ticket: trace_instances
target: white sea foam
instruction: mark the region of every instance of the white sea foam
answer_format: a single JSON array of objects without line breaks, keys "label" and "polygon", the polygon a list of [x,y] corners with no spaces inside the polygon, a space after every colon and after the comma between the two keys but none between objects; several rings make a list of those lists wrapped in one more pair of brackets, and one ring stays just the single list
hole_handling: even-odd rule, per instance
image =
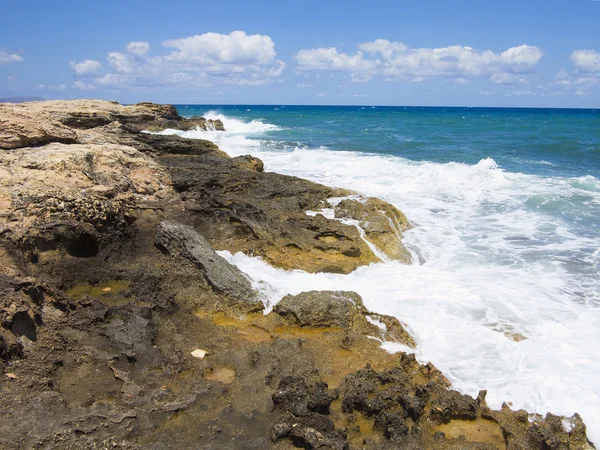
[{"label": "white sea foam", "polygon": [[[404,322],[418,344],[415,353],[420,362],[431,361],[448,376],[456,389],[474,396],[481,389],[487,389],[490,406],[497,408],[505,401],[534,413],[581,414],[587,425],[590,439],[600,444],[600,244],[597,237],[600,180],[589,176],[576,179],[543,177],[505,172],[489,157],[475,164],[416,162],[397,157],[323,149],[286,149],[276,142],[252,139],[279,128],[256,120],[248,123],[211,112],[208,117],[222,119],[228,132],[175,132],[186,137],[211,139],[232,156],[250,153],[264,160],[267,170],[299,176],[333,186],[348,188],[389,201],[404,211],[416,226],[405,234],[405,243],[417,257],[411,266],[390,262],[362,267],[349,275],[308,273],[275,269],[256,258],[220,252],[253,279],[271,306],[285,295],[313,289],[348,290],[359,292],[370,311],[394,315]],[[517,333],[527,338],[519,343],[509,338]],[[387,342],[384,346],[388,351],[403,350]]]}]

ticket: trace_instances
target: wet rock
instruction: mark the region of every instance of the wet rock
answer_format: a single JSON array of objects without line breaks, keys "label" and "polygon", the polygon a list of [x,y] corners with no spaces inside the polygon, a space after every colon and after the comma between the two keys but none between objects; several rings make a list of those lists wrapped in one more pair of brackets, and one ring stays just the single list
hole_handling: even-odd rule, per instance
[{"label": "wet rock", "polygon": [[352,328],[355,317],[366,312],[360,296],[354,292],[348,291],[308,291],[295,296],[289,295],[283,298],[274,308],[275,312],[290,322],[300,326],[323,327],[338,327],[346,329]]},{"label": "wet rock", "polygon": [[343,432],[337,431],[333,422],[328,416],[330,412],[329,408],[333,400],[325,383],[310,384],[304,378],[294,377],[286,377],[281,380],[278,388],[272,397],[275,408],[280,418],[271,429],[271,437],[273,441],[290,438],[296,447],[307,448],[347,449],[347,444]]},{"label": "wet rock", "polygon": [[476,400],[471,397],[466,395],[462,395],[455,391],[448,391],[441,394],[439,399],[432,403],[431,419],[442,423],[446,423],[453,419],[468,420],[474,420],[477,418],[478,404]]},{"label": "wet rock", "polygon": [[262,309],[262,304],[259,300],[249,281],[240,270],[215,253],[209,243],[197,232],[193,228],[179,223],[165,221],[158,226],[154,244],[163,251],[173,256],[180,257],[194,264],[201,272],[206,281],[216,292],[221,293],[239,300],[258,309]]},{"label": "wet rock", "polygon": [[300,416],[313,412],[317,412],[321,414],[329,414],[329,408],[333,400],[332,396],[329,394],[327,384],[323,383],[310,384],[304,378],[298,377],[284,377],[280,382],[278,388],[272,397],[273,402],[276,407],[294,414]]},{"label": "wet rock", "polygon": [[205,119],[206,118],[195,116],[197,117],[169,119],[160,118],[145,123],[137,128],[150,131],[161,131],[165,129],[173,129],[185,131],[196,130],[204,130],[225,131],[223,124],[221,120]]},{"label": "wet rock", "polygon": [[365,232],[366,238],[385,254],[389,258],[393,260],[399,260],[408,263],[411,261],[411,256],[407,249],[402,245],[401,238],[403,232],[410,228],[410,224],[405,215],[392,205],[376,198],[368,198],[363,201],[352,199],[343,199],[335,208],[335,217],[351,219],[358,221]]},{"label": "wet rock", "polygon": [[357,293],[350,291],[307,291],[294,296],[288,294],[274,307],[273,311],[290,323],[303,327],[337,327],[369,336],[380,337],[384,340],[392,340],[413,347],[415,343],[396,318],[369,312],[365,307],[361,298]]},{"label": "wet rock", "polygon": [[140,133],[136,136],[136,140],[146,144],[151,147],[152,151],[158,154],[198,155],[213,155],[225,158],[229,158],[227,154],[219,149],[217,145],[210,141],[199,139],[188,139],[173,135],[165,135]]},{"label": "wet rock", "polygon": [[326,272],[347,273],[362,265],[379,261],[354,226],[346,225],[321,215],[311,216],[306,215],[306,210],[322,208],[329,197],[347,193],[293,177],[235,167],[240,161],[208,156],[192,157],[175,157],[167,155],[158,159],[169,169],[176,190],[181,193],[189,220],[211,243],[214,247],[262,257],[271,264],[287,269],[297,268],[310,272]]}]

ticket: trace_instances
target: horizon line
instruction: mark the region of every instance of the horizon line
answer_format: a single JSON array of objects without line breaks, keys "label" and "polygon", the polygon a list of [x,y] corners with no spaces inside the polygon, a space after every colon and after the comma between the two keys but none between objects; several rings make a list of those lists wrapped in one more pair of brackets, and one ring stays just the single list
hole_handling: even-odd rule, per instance
[{"label": "horizon line", "polygon": [[[270,104],[250,103],[172,103],[158,103],[161,104],[170,104],[174,106],[263,106],[286,107],[356,107],[375,108],[379,107],[390,108],[466,108],[473,109],[480,108],[503,109],[538,109],[561,110],[600,110],[600,107],[560,107],[538,106],[474,106],[452,105],[362,105],[358,104],[354,105],[340,104],[290,104],[272,103]],[[134,103],[125,103],[128,104],[136,104]]]}]

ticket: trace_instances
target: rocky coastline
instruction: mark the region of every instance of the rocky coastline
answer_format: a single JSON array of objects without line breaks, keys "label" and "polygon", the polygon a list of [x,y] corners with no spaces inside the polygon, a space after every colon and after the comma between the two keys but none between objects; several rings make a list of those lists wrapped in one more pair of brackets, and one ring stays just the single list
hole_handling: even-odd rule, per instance
[{"label": "rocky coastline", "polygon": [[[385,201],[267,171],[260,160],[250,155],[231,158],[211,142],[150,133],[168,128],[225,130],[226,124],[201,118],[182,118],[173,106],[148,103],[126,106],[107,101],[79,100],[0,104],[0,396],[0,449],[99,449],[280,449],[303,448],[344,449],[591,449],[581,417],[540,416],[505,405],[498,412],[487,407],[484,390],[475,398],[453,391],[445,376],[431,364],[421,365],[408,353],[389,354],[380,348],[381,339],[413,347],[417,345],[398,319],[369,312],[356,292],[311,291],[283,298],[269,314],[249,279],[214,251],[223,250],[257,256],[277,268],[344,274],[384,258],[408,262],[411,258],[400,238],[411,225],[403,213]],[[334,209],[334,219],[318,212],[324,208]]]}]

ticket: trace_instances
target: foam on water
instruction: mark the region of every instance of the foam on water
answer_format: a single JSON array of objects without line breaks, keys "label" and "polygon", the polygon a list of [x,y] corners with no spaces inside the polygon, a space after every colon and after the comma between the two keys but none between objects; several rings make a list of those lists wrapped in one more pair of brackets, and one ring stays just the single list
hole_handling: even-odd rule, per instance
[{"label": "foam on water", "polygon": [[[586,422],[590,439],[600,444],[600,244],[598,237],[600,218],[600,180],[591,176],[576,178],[543,177],[502,171],[493,159],[483,159],[477,164],[416,162],[393,156],[295,147],[267,139],[278,127],[255,120],[249,123],[210,112],[207,117],[222,119],[228,132],[166,131],[187,137],[211,139],[232,156],[251,154],[264,160],[267,170],[303,177],[327,185],[353,189],[365,195],[383,198],[403,210],[416,226],[405,234],[405,243],[417,257],[411,266],[390,262],[362,267],[349,275],[319,274],[274,269],[259,259],[240,254],[220,253],[251,276],[271,306],[283,296],[313,289],[352,290],[360,294],[369,310],[398,317],[417,341],[416,355],[421,362],[432,361],[451,381],[456,389],[474,396],[481,389],[487,389],[489,405],[498,409],[504,401],[531,412],[570,415],[578,411]],[[520,335],[527,339],[517,342],[511,338]],[[401,350],[386,342],[387,350]]]}]

